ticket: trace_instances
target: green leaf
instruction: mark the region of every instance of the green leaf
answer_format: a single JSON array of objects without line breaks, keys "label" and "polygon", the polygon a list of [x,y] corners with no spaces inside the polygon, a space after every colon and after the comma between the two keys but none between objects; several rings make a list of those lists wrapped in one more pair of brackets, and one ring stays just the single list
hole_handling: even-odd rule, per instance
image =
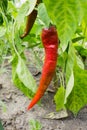
[{"label": "green leaf", "polygon": [[74,79],[73,70],[75,59],[76,58],[75,51],[72,45],[73,44],[69,44],[68,55],[66,65],[66,88],[65,99],[64,103],[68,102],[67,101],[67,99],[73,88],[74,84]]},{"label": "green leaf", "polygon": [[48,26],[49,26],[49,25],[51,21],[47,13],[46,8],[44,4],[45,3],[41,3],[38,7],[38,14],[40,18],[40,20],[42,20],[45,25]]},{"label": "green leaf", "polygon": [[[14,57],[12,62],[12,79],[13,79],[13,82],[17,88],[19,88],[25,95],[28,96],[29,98],[32,98],[34,96],[35,92],[32,92],[35,91],[35,85],[34,84],[35,84],[35,80],[34,83],[33,82],[34,79],[31,81],[30,82],[32,82],[32,85],[34,85],[31,89],[29,88],[30,84],[28,82],[29,86],[25,86],[27,83],[24,82],[26,81],[29,82],[29,80],[31,77],[29,77],[29,74],[28,77],[30,78],[28,79],[27,77],[24,77],[24,79],[22,80],[23,76],[26,76],[25,72],[26,73],[26,69],[25,68],[26,68],[25,65],[21,66],[21,68],[20,68],[20,72],[18,72],[18,74],[17,73],[16,70],[18,69],[17,67],[20,66],[20,63],[19,63],[19,65],[18,65],[18,56],[14,55]],[[22,77],[20,75],[23,71],[25,71]],[[22,67],[24,67],[23,70],[22,70]],[[20,60],[19,62],[21,62]],[[27,71],[29,71],[28,69]],[[18,77],[18,75],[20,76]],[[32,91],[33,88],[33,91]],[[27,80],[26,79],[27,78]],[[24,61],[23,61],[24,62]],[[23,64],[24,64],[24,63]],[[24,69],[25,69],[25,70]],[[19,70],[18,70],[19,71]],[[21,72],[22,71],[22,72]],[[27,72],[28,73],[28,72]],[[30,72],[29,73],[30,73]],[[21,79],[20,79],[21,78]],[[22,80],[22,81],[21,81]],[[24,80],[25,80],[25,81]],[[28,81],[27,80],[28,80]]]},{"label": "green leaf", "polygon": [[3,23],[3,18],[1,12],[0,15],[0,27]]},{"label": "green leaf", "polygon": [[22,45],[22,41],[21,41],[19,32],[17,26],[15,26],[15,43],[18,53],[21,54],[24,52],[24,47]]},{"label": "green leaf", "polygon": [[41,130],[42,128],[42,126],[40,122],[36,120],[33,120],[33,119],[29,121],[30,127],[31,125],[31,130]]},{"label": "green leaf", "polygon": [[6,32],[6,28],[2,27],[0,27],[0,37],[4,36]]},{"label": "green leaf", "polygon": [[81,0],[81,4],[83,11],[83,13],[84,17],[83,17],[86,23],[87,23],[87,14],[86,16],[87,12],[87,0]]},{"label": "green leaf", "polygon": [[11,15],[13,19],[16,19],[17,15],[17,9],[13,2],[11,1],[9,1],[8,4],[8,11]]},{"label": "green leaf", "polygon": [[72,90],[74,86],[74,79],[73,70],[69,78],[69,80],[66,87],[65,96],[64,104],[66,104],[68,96],[69,96],[72,91]]},{"label": "green leaf", "polygon": [[67,84],[72,73],[73,69],[74,63],[76,56],[74,46],[73,48],[72,44],[69,44],[68,54],[66,64],[66,84]]},{"label": "green leaf", "polygon": [[[77,38],[72,39],[73,44],[74,43],[84,39],[86,37],[81,36],[79,37],[75,37]],[[78,32],[77,31],[77,33],[78,33]]]},{"label": "green leaf", "polygon": [[59,67],[61,67],[63,71],[64,72],[65,72],[65,68],[67,57],[68,55],[66,51],[62,53],[58,56],[58,63],[57,63]]},{"label": "green leaf", "polygon": [[61,86],[58,90],[55,96],[54,95],[54,99],[56,104],[56,110],[58,111],[66,107],[64,105],[65,94],[65,90],[63,86]]},{"label": "green leaf", "polygon": [[76,56],[78,66],[82,69],[84,69],[84,65],[80,56]]},{"label": "green leaf", "polygon": [[4,11],[2,12],[6,13],[8,4],[8,0],[0,0],[0,8]]},{"label": "green leaf", "polygon": [[17,74],[15,74],[13,81],[15,86],[24,93],[27,97],[32,98],[34,95],[34,93],[23,84],[23,81],[22,83],[20,79],[19,79]]},{"label": "green leaf", "polygon": [[4,130],[3,125],[2,127],[1,119],[0,121],[0,130]]},{"label": "green leaf", "polygon": [[29,8],[29,1],[26,1],[21,7],[19,10],[18,14],[16,19],[19,27],[20,27],[21,23],[24,21],[24,17],[25,17]]},{"label": "green leaf", "polygon": [[36,84],[34,79],[26,66],[23,59],[19,56],[18,58],[18,62],[16,70],[18,76],[22,83],[34,93],[36,92]]},{"label": "green leaf", "polygon": [[56,24],[58,30],[59,38],[61,42],[61,44],[60,45],[63,50],[64,51],[67,47],[68,43],[71,39],[73,35],[76,30],[78,23],[79,22],[81,21],[82,15],[82,8],[79,0],[55,0],[51,1],[53,0],[44,0],[44,2],[46,6],[48,13],[50,17],[54,23],[55,24]]},{"label": "green leaf", "polygon": [[31,14],[31,13],[35,7],[35,6],[37,2],[37,0],[29,0],[29,10],[27,14],[27,15]]},{"label": "green leaf", "polygon": [[74,115],[76,115],[80,109],[84,107],[87,103],[87,70],[83,70],[76,65],[74,67],[74,78],[75,76],[74,81],[74,87],[71,93],[68,98],[66,106],[71,112],[73,112]]},{"label": "green leaf", "polygon": [[79,44],[78,44],[74,46],[75,48],[81,56],[86,56],[87,58],[87,48],[86,48]]}]

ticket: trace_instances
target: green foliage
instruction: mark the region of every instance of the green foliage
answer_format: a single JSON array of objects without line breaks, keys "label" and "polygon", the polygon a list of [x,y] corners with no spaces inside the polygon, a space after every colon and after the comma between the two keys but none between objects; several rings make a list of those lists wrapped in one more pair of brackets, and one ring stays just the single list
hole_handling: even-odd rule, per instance
[{"label": "green foliage", "polygon": [[6,13],[8,4],[8,0],[0,0],[0,8],[4,11],[2,12]]},{"label": "green foliage", "polygon": [[38,7],[38,14],[41,21],[42,19],[43,24],[48,27],[51,21],[47,13],[46,8],[44,4],[45,3],[41,3]]},{"label": "green foliage", "polygon": [[52,1],[48,0],[44,0],[44,2],[46,6],[48,13],[53,22],[56,24],[58,31],[59,36],[61,43],[61,47],[64,51],[67,47],[68,43],[71,39],[76,30],[78,23],[78,21],[79,23],[83,15],[82,12],[83,14],[82,9],[82,7],[79,0],[74,0],[76,1],[70,0],[71,1],[65,0],[67,1],[63,0],[59,0],[61,1],[56,0]]},{"label": "green foliage", "polygon": [[[75,47],[74,49],[74,45],[73,47],[72,44],[69,44],[69,46],[66,51],[67,51],[66,61],[65,61],[61,62],[61,67],[63,62],[64,64],[66,62],[65,67],[66,65],[66,71],[65,69],[66,75],[66,87],[64,99],[64,102],[61,102],[62,105],[60,105],[61,96],[62,96],[61,92],[59,89],[54,98],[55,100],[56,98],[55,104],[56,102],[56,109],[58,110],[59,108],[63,109],[65,107],[71,111],[72,111],[74,115],[76,115],[80,109],[84,107],[87,103],[87,98],[86,100],[87,94],[86,88],[87,86],[87,81],[86,83],[87,76],[87,72],[85,69],[84,71],[84,66],[82,61],[81,60],[77,54],[76,56],[75,49],[76,47],[77,50],[80,55],[83,54],[85,54],[81,56],[86,56],[86,53],[87,49],[82,47],[83,46],[79,45],[81,46],[75,45]],[[65,55],[61,55],[64,57],[65,57]],[[77,62],[77,65],[74,63]],[[59,61],[60,63],[60,58]],[[81,52],[82,50],[82,54]],[[62,92],[63,94],[63,91]]]},{"label": "green foliage", "polygon": [[1,119],[0,121],[0,130],[4,130],[3,125],[2,127]]},{"label": "green foliage", "polygon": [[6,31],[6,28],[2,27],[0,27],[0,38],[1,38],[5,35]]},{"label": "green foliage", "polygon": [[[84,44],[87,40],[87,30],[86,32],[87,24],[87,17],[86,19],[87,10],[86,6],[87,4],[87,0],[82,1],[80,0],[72,1],[74,0],[67,1],[69,0],[63,1],[65,0],[58,1],[56,0],[52,1],[48,0],[44,0],[44,1],[47,11],[48,14],[53,23],[57,26],[60,42],[60,47],[61,49],[66,52],[62,53],[63,52],[59,50],[59,60],[58,65],[62,68],[64,73],[66,74],[65,77],[66,78],[65,85],[66,89],[65,91],[64,102],[61,103],[62,104],[61,106],[59,101],[60,99],[61,101],[61,96],[59,95],[62,95],[60,89],[59,89],[54,98],[55,100],[57,110],[64,108],[65,104],[66,104],[67,108],[73,112],[75,114],[77,114],[80,109],[87,104],[86,99],[87,92],[85,91],[87,85],[86,84],[86,72],[84,75],[85,70],[84,69],[84,65],[82,61],[82,60],[85,56],[85,58],[87,57],[86,55],[87,47],[84,47]],[[83,98],[81,91],[84,90],[82,93],[85,93],[84,99],[83,103],[79,100],[82,100]],[[75,62],[77,62],[77,66],[79,66],[80,67],[76,67],[75,65]],[[78,73],[78,68],[80,73],[81,71],[82,75]],[[77,43],[77,47],[75,44],[72,44],[75,43]],[[78,80],[79,78],[79,82],[78,84]],[[72,40],[73,43],[72,43],[71,43]],[[81,21],[83,20],[84,22]],[[83,81],[84,78],[84,83]],[[82,56],[82,59],[81,58]]]},{"label": "green foliage", "polygon": [[35,7],[37,0],[29,0],[29,9],[27,14],[29,15],[33,10]]},{"label": "green foliage", "polygon": [[67,54],[68,53],[67,59],[66,62],[66,84],[67,84],[72,73],[75,59],[75,50],[72,45],[73,44],[69,44],[68,50]]},{"label": "green foliage", "polygon": [[66,103],[67,98],[71,92],[73,88],[74,83],[74,79],[73,70],[75,58],[75,51],[71,43],[70,45],[69,43],[68,54],[66,62],[66,87],[65,100]]},{"label": "green foliage", "polygon": [[27,68],[25,64],[23,59],[19,56],[15,55],[13,60],[12,63],[12,75],[14,84],[27,96],[30,98],[33,97],[34,94],[36,89],[36,85],[35,81],[32,76],[28,69]]},{"label": "green foliage", "polygon": [[64,52],[60,54],[59,53],[58,59],[58,63],[57,63],[60,68],[61,66],[63,73],[65,70],[66,63],[67,57],[67,52],[66,51]]},{"label": "green foliage", "polygon": [[5,37],[6,32],[6,28],[1,26],[0,29],[0,64],[1,68],[0,69],[0,73],[4,72],[2,71],[6,69],[3,69],[3,64],[5,59],[4,56],[5,58],[8,52],[9,47],[7,43],[7,41]]},{"label": "green foliage", "polygon": [[67,105],[66,103],[66,107],[76,115],[80,109],[84,107],[87,103],[87,71],[85,70],[83,70],[80,68],[75,64],[74,69],[74,87],[71,93],[68,98]]},{"label": "green foliage", "polygon": [[80,0],[81,4],[83,11],[82,9],[83,13],[83,18],[86,23],[87,23],[87,16],[86,18],[87,10],[87,0]]},{"label": "green foliage", "polygon": [[76,45],[75,46],[75,47],[78,52],[81,56],[83,56],[87,57],[87,49],[83,46],[78,44]]},{"label": "green foliage", "polygon": [[56,104],[56,110],[58,111],[65,108],[64,104],[65,94],[65,90],[63,86],[61,86],[58,90],[55,96],[54,95],[54,99]]},{"label": "green foliage", "polygon": [[32,90],[32,91],[34,94],[36,90],[35,87],[36,89],[36,85],[35,81],[34,81],[32,76],[31,73],[30,73],[25,65],[24,61],[19,55],[18,57],[18,62],[16,70],[18,76],[21,81],[22,83],[23,81],[23,83],[27,88],[28,86],[28,89]]},{"label": "green foliage", "polygon": [[3,23],[3,18],[1,12],[0,15],[0,27]]},{"label": "green foliage", "polygon": [[41,130],[42,128],[42,126],[40,122],[36,120],[30,120],[29,123],[31,127],[31,130]]},{"label": "green foliage", "polygon": [[[69,79],[67,87],[64,94],[64,87],[60,88],[59,89],[56,94],[54,98],[55,99],[56,107],[57,110],[63,109],[65,107],[71,111],[72,111],[75,116],[79,111],[82,108],[87,104],[87,80],[86,82],[87,78],[87,71],[82,69],[74,62],[73,72]],[[74,75],[74,80],[73,78]]]},{"label": "green foliage", "polygon": [[[23,52],[27,49],[31,49],[34,59],[33,58],[34,62],[32,60],[32,64],[36,63],[36,69],[37,67],[40,71],[41,69],[40,61],[40,57],[38,54],[39,50],[42,50],[41,38],[40,37],[41,31],[43,27],[48,27],[50,23],[54,24],[57,28],[60,41],[60,43],[58,51],[58,55],[57,70],[60,72],[56,72],[58,76],[61,75],[62,75],[62,78],[59,77],[61,86],[58,90],[54,98],[56,105],[56,109],[59,110],[64,109],[65,107],[71,111],[76,115],[81,108],[87,104],[87,98],[86,100],[87,94],[87,87],[86,89],[87,83],[86,81],[87,77],[87,71],[83,69],[85,68],[85,64],[83,60],[87,58],[87,16],[86,18],[87,12],[87,0],[58,0],[45,0],[41,3],[40,3],[38,7],[35,7],[36,1],[37,0],[28,0],[24,3],[22,4],[20,8],[17,8],[12,1],[2,0],[0,2],[0,58],[0,62],[1,70],[6,56],[11,56],[10,60],[12,64],[12,76],[13,82],[24,94],[30,98],[32,98],[36,90],[36,84],[34,79],[27,66],[26,65],[26,58]],[[34,8],[38,11],[38,15],[30,34],[23,39],[21,41],[20,36],[22,34],[25,27],[26,16],[30,14]],[[36,130],[39,127],[36,122],[32,122],[31,124],[33,125]],[[40,53],[42,56],[42,51]]]},{"label": "green foliage", "polygon": [[22,23],[23,23],[25,15],[26,15],[29,8],[29,1],[26,1],[20,8],[20,9],[16,18],[17,22],[17,23],[20,29],[21,22]]}]

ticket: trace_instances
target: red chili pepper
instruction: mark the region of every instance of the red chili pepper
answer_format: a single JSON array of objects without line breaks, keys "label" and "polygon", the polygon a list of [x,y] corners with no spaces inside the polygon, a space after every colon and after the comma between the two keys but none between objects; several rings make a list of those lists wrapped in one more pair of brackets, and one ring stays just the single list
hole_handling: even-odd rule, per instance
[{"label": "red chili pepper", "polygon": [[42,30],[42,32],[41,37],[42,41],[45,51],[45,59],[42,71],[42,73],[39,86],[35,95],[28,107],[28,110],[32,108],[40,99],[44,94],[44,93],[46,90],[52,79],[55,72],[57,60],[57,56],[58,44],[59,42],[56,28],[53,26],[49,27],[51,28],[46,28]]}]

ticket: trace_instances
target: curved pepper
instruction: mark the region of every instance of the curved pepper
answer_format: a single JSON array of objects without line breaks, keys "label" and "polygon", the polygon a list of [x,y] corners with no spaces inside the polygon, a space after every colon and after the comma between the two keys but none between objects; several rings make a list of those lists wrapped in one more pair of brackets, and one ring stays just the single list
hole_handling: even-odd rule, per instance
[{"label": "curved pepper", "polygon": [[32,108],[41,98],[44,94],[44,93],[49,85],[52,79],[55,72],[57,60],[57,56],[58,44],[59,42],[56,28],[53,26],[49,27],[51,28],[46,28],[42,30],[42,32],[41,37],[42,41],[45,51],[45,59],[42,71],[42,74],[40,80],[39,86],[35,95],[28,107],[28,110]]},{"label": "curved pepper", "polygon": [[[24,33],[19,37],[22,39],[28,35],[32,28],[37,16],[37,10],[34,9],[31,13],[31,15],[30,13],[27,17],[26,27]],[[36,7],[40,2],[40,0],[37,0]]]}]

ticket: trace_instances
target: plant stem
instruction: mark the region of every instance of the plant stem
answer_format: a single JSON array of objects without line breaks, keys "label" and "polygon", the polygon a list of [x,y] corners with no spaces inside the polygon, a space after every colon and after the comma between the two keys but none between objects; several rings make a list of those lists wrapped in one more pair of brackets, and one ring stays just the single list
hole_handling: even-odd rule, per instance
[{"label": "plant stem", "polygon": [[19,56],[19,54],[15,46],[14,40],[14,36],[15,28],[14,30],[15,24],[15,22],[12,27],[12,45],[16,54]]}]

